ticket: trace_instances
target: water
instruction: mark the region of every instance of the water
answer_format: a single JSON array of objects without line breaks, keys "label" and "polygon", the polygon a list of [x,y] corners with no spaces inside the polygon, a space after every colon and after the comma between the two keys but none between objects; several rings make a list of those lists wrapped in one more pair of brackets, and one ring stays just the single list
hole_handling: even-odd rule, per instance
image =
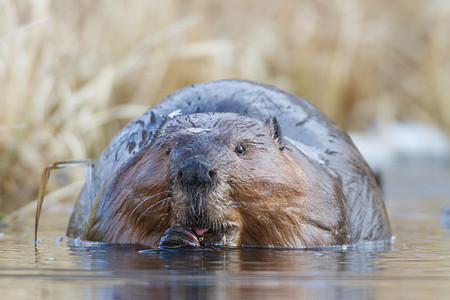
[{"label": "water", "polygon": [[[365,244],[345,249],[339,248],[313,251],[264,249],[232,249],[224,251],[155,251],[139,253],[140,248],[106,245],[77,245],[63,238],[71,207],[59,204],[44,205],[39,237],[41,241],[36,251],[33,242],[33,221],[31,217],[6,229],[1,229],[0,242],[0,287],[2,299],[26,298],[37,299],[127,299],[131,298],[218,299],[284,299],[383,299],[387,298],[404,299],[448,299],[450,294],[450,230],[441,228],[439,222],[439,213],[442,207],[450,204],[449,171],[440,174],[421,172],[422,176],[415,178],[406,169],[398,169],[386,175],[384,188],[386,195],[388,211],[396,238],[392,244],[381,243]],[[432,194],[426,190],[430,185],[435,186]]]}]

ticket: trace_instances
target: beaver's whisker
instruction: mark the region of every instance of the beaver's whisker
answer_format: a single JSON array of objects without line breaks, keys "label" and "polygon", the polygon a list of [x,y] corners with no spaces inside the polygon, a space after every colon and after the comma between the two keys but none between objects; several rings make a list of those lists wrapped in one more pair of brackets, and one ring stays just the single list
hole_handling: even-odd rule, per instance
[{"label": "beaver's whisker", "polygon": [[154,197],[155,197],[164,193],[169,193],[169,191],[162,191],[164,192],[160,192],[149,196],[145,198],[135,207],[131,213],[131,216],[135,211],[135,210],[141,206],[143,204]]},{"label": "beaver's whisker", "polygon": [[159,204],[167,201],[171,199],[172,199],[172,197],[168,197],[158,201],[146,209],[137,219],[137,220],[141,220],[139,219],[148,212],[155,206]]},{"label": "beaver's whisker", "polygon": [[[160,221],[156,227],[157,228],[159,228],[161,224],[165,219],[166,217],[170,215],[170,212],[168,212],[163,216],[165,217],[162,217]],[[170,222],[172,220],[169,220],[169,224]]]}]

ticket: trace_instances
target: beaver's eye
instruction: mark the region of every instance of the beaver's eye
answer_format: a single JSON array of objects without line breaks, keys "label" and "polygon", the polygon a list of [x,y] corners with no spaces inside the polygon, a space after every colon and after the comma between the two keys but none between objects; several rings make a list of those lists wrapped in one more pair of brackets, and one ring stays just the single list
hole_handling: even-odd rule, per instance
[{"label": "beaver's eye", "polygon": [[171,152],[171,148],[169,147],[167,147],[166,150],[166,155],[168,156]]},{"label": "beaver's eye", "polygon": [[245,154],[245,149],[243,145],[241,144],[240,144],[236,147],[235,151],[238,155],[242,155],[241,156]]}]

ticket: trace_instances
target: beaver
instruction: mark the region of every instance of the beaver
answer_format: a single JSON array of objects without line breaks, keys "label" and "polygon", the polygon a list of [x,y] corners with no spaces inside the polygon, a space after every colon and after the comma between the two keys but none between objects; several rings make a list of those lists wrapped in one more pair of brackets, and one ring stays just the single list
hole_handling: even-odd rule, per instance
[{"label": "beaver", "polygon": [[169,96],[159,104],[128,124],[111,142],[100,157],[79,196],[66,233],[69,237],[110,243],[139,244],[151,247],[206,246],[252,246],[301,248],[349,244],[361,241],[388,240],[391,236],[389,221],[381,194],[371,170],[346,133],[308,101],[274,87],[243,80],[221,80],[189,86]]}]

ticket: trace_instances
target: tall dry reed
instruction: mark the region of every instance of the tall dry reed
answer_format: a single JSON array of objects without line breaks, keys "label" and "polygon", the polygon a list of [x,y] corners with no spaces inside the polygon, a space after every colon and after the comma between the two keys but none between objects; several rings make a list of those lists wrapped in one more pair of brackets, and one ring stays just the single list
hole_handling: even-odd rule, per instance
[{"label": "tall dry reed", "polygon": [[[196,1],[169,0],[163,1],[98,0],[94,1],[0,0],[0,211],[8,212],[35,198],[41,170],[45,165],[56,160],[97,157],[106,144],[125,123],[168,94],[187,84],[223,78],[238,77],[274,84],[311,100],[344,127],[361,129],[374,119],[419,119],[450,128],[450,2],[434,0],[365,1],[287,0],[264,2],[254,0]],[[51,182],[53,186],[74,180],[70,172],[62,172]]]}]

